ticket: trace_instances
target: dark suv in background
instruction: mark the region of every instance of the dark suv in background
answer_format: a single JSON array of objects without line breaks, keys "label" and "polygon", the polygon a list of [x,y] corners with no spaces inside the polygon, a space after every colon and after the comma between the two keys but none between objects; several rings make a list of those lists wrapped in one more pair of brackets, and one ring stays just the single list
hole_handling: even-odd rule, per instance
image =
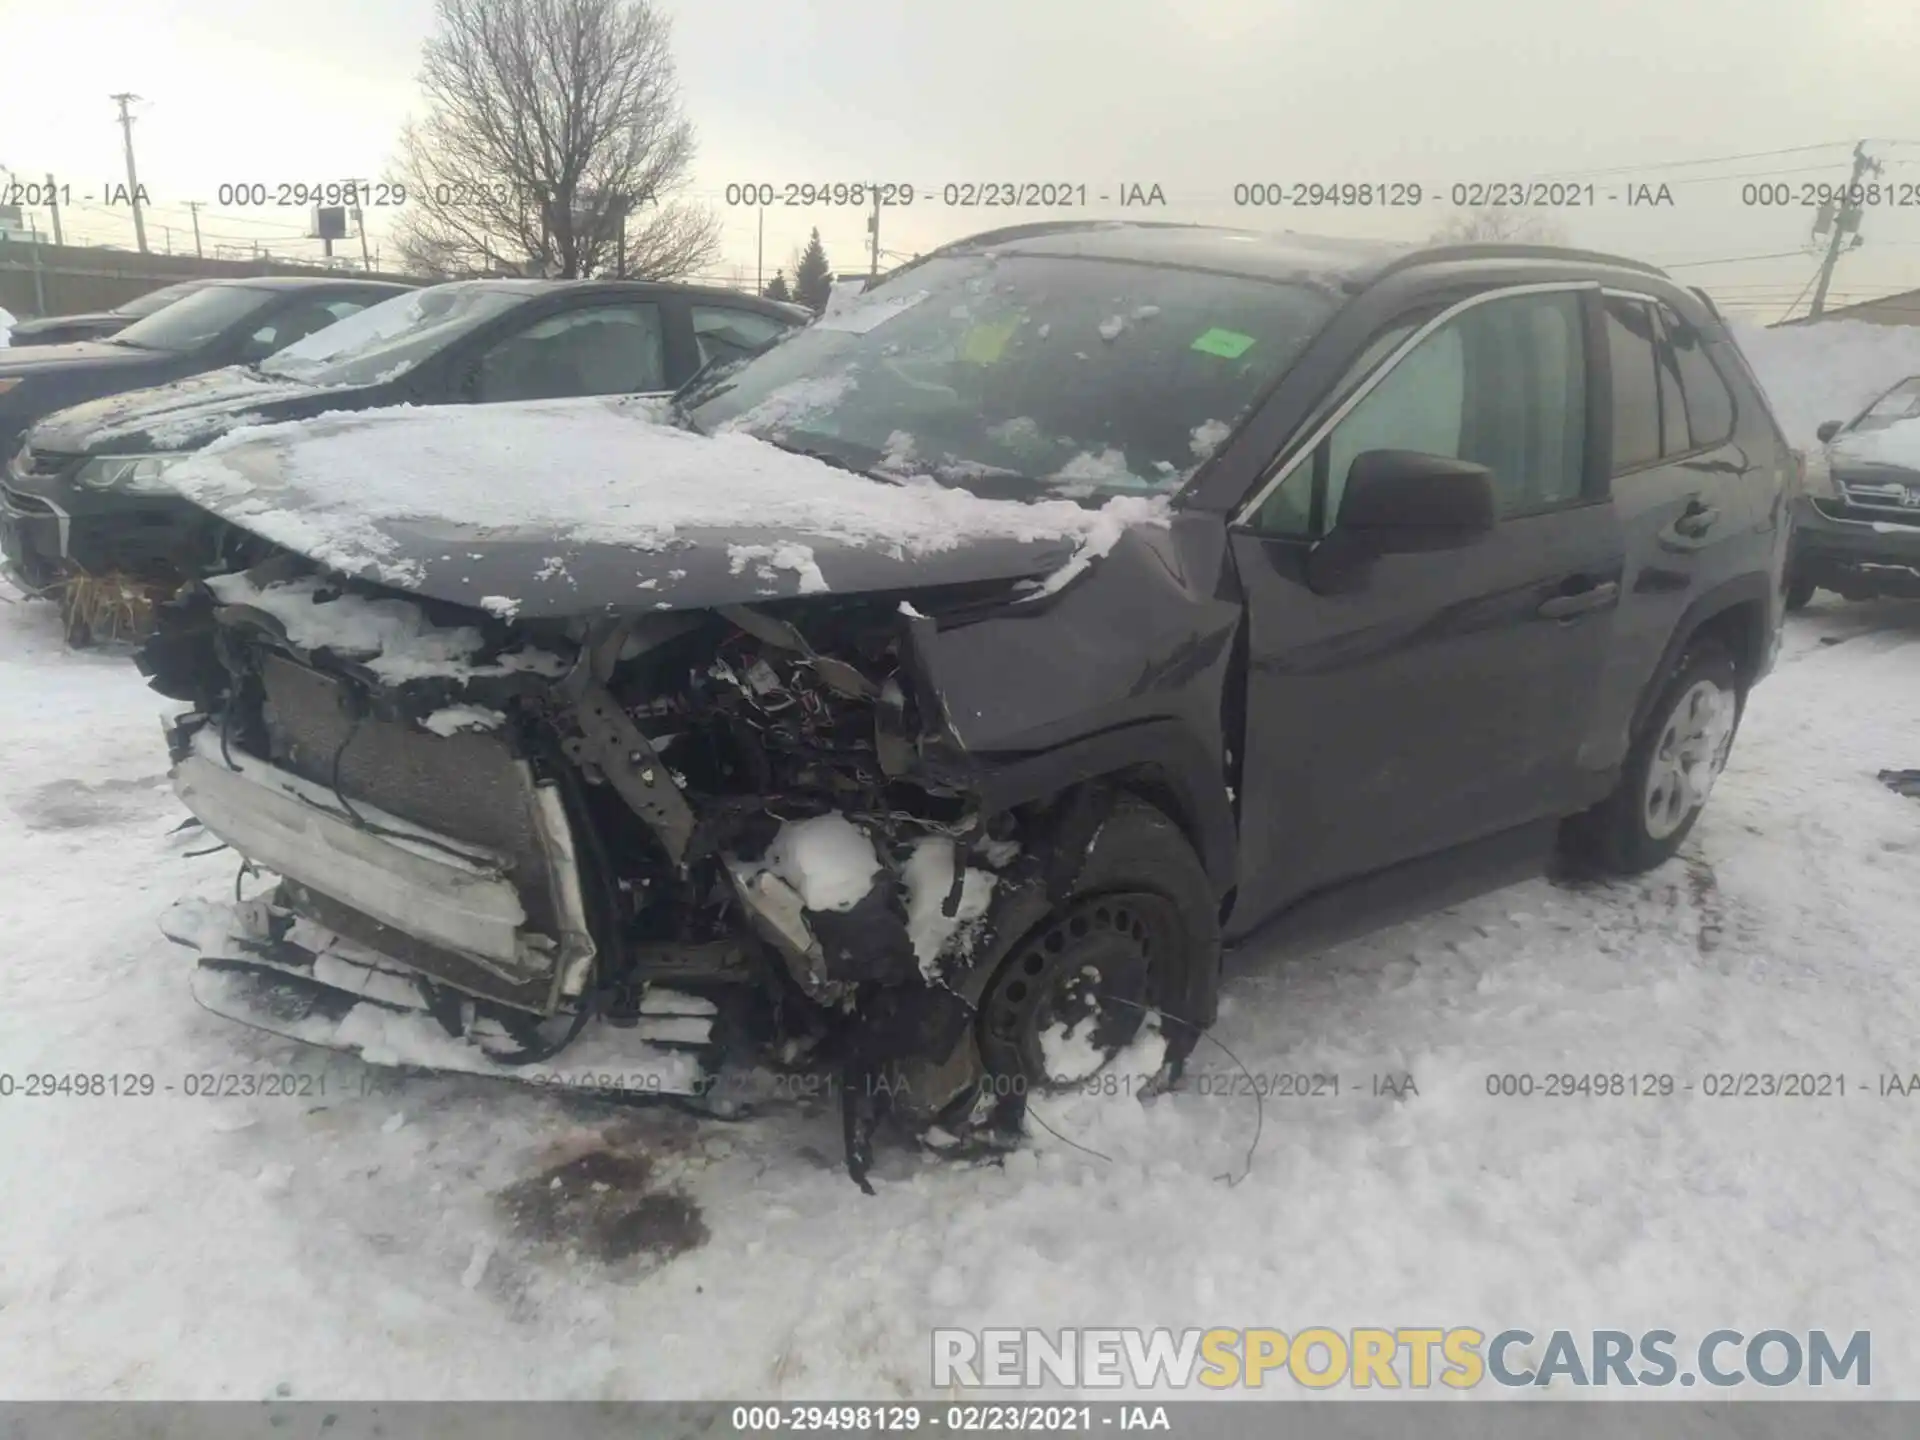
[{"label": "dark suv in background", "polygon": [[105,311],[72,313],[16,322],[10,329],[9,348],[64,344],[107,338],[185,296],[216,282],[202,279],[185,281],[157,288]]},{"label": "dark suv in background", "polygon": [[1807,468],[1805,493],[1796,500],[1788,585],[1788,607],[1798,609],[1809,602],[1816,589],[1825,588],[1851,601],[1887,596],[1920,599],[1920,375],[1901,381],[1850,420],[1825,421],[1816,432],[1823,447]]},{"label": "dark suv in background", "polygon": [[[257,361],[60,410],[34,426],[0,482],[0,543],[11,569],[32,589],[64,600],[69,638],[84,644],[106,620],[118,635],[139,630],[136,613],[214,561],[226,530],[166,487],[166,469],[237,425],[255,426],[392,405],[491,404],[514,400],[596,395],[666,396],[706,366],[746,357],[812,318],[806,309],[728,290],[632,281],[473,280],[402,292]],[[100,586],[77,583],[105,580],[106,612],[91,614]]]},{"label": "dark suv in background", "polygon": [[255,362],[345,317],[410,288],[392,283],[329,277],[266,277],[209,282],[103,340],[0,350],[0,455],[12,456],[26,430],[42,416],[89,399],[162,383],[220,367]]},{"label": "dark suv in background", "polygon": [[[1215,1014],[1224,942],[1325,942],[1536,873],[1558,852],[1622,873],[1672,857],[1700,814],[1779,636],[1793,454],[1711,304],[1646,264],[1573,250],[1490,245],[1427,249],[1185,226],[1053,224],[998,231],[939,250],[741,367],[676,397],[670,422],[613,408],[566,411],[571,449],[610,457],[586,484],[537,444],[556,412],[512,405],[466,430],[427,410],[230,446],[182,491],[263,539],[257,564],[186,588],[139,660],[158,690],[192,705],[170,735],[176,791],[212,832],[281,881],[251,908],[183,913],[168,932],[203,955],[194,990],[209,1007],[297,1037],[358,1048],[357,1005],[416,1012],[445,1031],[431,1062],[509,1075],[592,1033],[597,1066],[671,1022],[673,1043],[698,1043],[715,1008],[744,1006],[743,1034],[842,1068],[849,1168],[862,1184],[880,1095],[931,1144],[1009,1133],[1028,1093],[1081,1084],[1137,1041],[1128,1064],[1170,1076]],[[319,541],[351,524],[350,550]]]}]

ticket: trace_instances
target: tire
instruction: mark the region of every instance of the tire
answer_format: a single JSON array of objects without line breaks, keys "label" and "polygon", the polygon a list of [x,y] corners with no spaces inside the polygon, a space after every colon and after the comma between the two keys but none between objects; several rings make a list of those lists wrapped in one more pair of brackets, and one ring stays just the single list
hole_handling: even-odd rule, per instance
[{"label": "tire", "polygon": [[1604,871],[1630,876],[1650,870],[1672,858],[1693,828],[1730,751],[1745,702],[1731,654],[1715,640],[1696,641],[1661,690],[1630,750],[1614,792],[1600,804],[1568,824],[1567,844],[1574,857]]},{"label": "tire", "polygon": [[[981,1055],[990,1078],[1024,1092],[1043,1093],[1081,1083],[1137,1037],[1149,1009],[1161,1014],[1166,1059],[1180,1064],[1217,1013],[1221,944],[1217,903],[1198,855],[1177,826],[1160,809],[1122,794],[1101,826],[1068,893],[1011,947],[984,992],[977,1022]],[[1089,1068],[1062,1074],[1038,1036],[1065,1023],[1079,1043],[1071,1047]]]},{"label": "tire", "polygon": [[1817,587],[1812,581],[1794,577],[1789,583],[1785,592],[1785,607],[1789,612],[1803,610],[1811,599]]}]

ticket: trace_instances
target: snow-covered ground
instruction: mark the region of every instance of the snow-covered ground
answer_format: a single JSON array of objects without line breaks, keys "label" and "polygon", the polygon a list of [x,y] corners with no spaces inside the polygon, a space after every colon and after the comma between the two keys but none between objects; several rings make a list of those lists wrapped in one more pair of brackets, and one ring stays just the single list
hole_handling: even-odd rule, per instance
[{"label": "snow-covered ground", "polygon": [[[1338,1072],[1341,1097],[1293,1101],[1198,1093],[1057,1103],[1043,1110],[1053,1131],[996,1169],[883,1152],[871,1200],[845,1179],[834,1112],[796,1107],[731,1125],[471,1079],[405,1080],[214,1019],[190,1000],[186,953],[162,941],[155,919],[177,895],[231,890],[232,856],[185,856],[207,842],[177,835],[152,696],[124,658],[63,652],[48,606],[0,602],[0,1073],[16,1082],[0,1113],[0,1397],[256,1398],[627,1397],[899,1395],[925,1387],[933,1325],[1476,1325],[1480,1327],[1872,1330],[1875,1395],[1920,1396],[1919,1100],[1855,1094],[1855,1085],[1920,1067],[1920,805],[1877,782],[1878,769],[1920,767],[1920,606],[1843,606],[1824,597],[1792,624],[1778,671],[1756,695],[1727,775],[1681,861],[1639,882],[1577,890],[1536,882],[1302,961],[1239,957],[1216,1035],[1254,1075]],[[1847,1099],[1489,1099],[1488,1073],[1840,1071]],[[155,1078],[153,1096],[25,1097],[33,1073]],[[303,1096],[188,1097],[194,1076],[296,1077]],[[1240,1071],[1206,1044],[1194,1064],[1219,1089]],[[1369,1076],[1410,1073],[1418,1095],[1374,1097]]]}]

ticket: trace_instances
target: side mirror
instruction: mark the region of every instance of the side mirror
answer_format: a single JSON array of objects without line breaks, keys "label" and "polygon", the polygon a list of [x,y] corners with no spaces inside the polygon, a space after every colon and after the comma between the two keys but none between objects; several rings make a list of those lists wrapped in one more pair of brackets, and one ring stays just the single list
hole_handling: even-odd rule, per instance
[{"label": "side mirror", "polygon": [[1827,443],[1833,440],[1843,427],[1843,422],[1832,420],[1821,423],[1816,430],[1816,437],[1822,443]]},{"label": "side mirror", "polygon": [[1422,552],[1466,547],[1495,528],[1496,512],[1492,472],[1483,465],[1420,452],[1396,450],[1364,451],[1351,462],[1336,523],[1328,539],[1342,537],[1347,545],[1374,555]]}]

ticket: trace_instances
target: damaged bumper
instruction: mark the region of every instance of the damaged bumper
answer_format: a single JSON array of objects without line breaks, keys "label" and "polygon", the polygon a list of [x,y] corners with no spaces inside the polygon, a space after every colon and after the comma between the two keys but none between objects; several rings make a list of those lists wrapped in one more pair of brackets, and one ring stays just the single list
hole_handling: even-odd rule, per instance
[{"label": "damaged bumper", "polygon": [[536,786],[522,765],[524,807],[547,865],[544,880],[557,921],[550,935],[532,928],[520,891],[509,877],[514,857],[440,834],[361,803],[348,810],[336,794],[292,772],[224,748],[203,720],[177,726],[169,739],[179,759],[172,774],[177,796],[208,830],[250,861],[291,881],[290,899],[321,896],[413,941],[407,960],[423,974],[502,1003],[546,1015],[585,989],[595,952],[584,912],[571,828],[554,788]]}]

